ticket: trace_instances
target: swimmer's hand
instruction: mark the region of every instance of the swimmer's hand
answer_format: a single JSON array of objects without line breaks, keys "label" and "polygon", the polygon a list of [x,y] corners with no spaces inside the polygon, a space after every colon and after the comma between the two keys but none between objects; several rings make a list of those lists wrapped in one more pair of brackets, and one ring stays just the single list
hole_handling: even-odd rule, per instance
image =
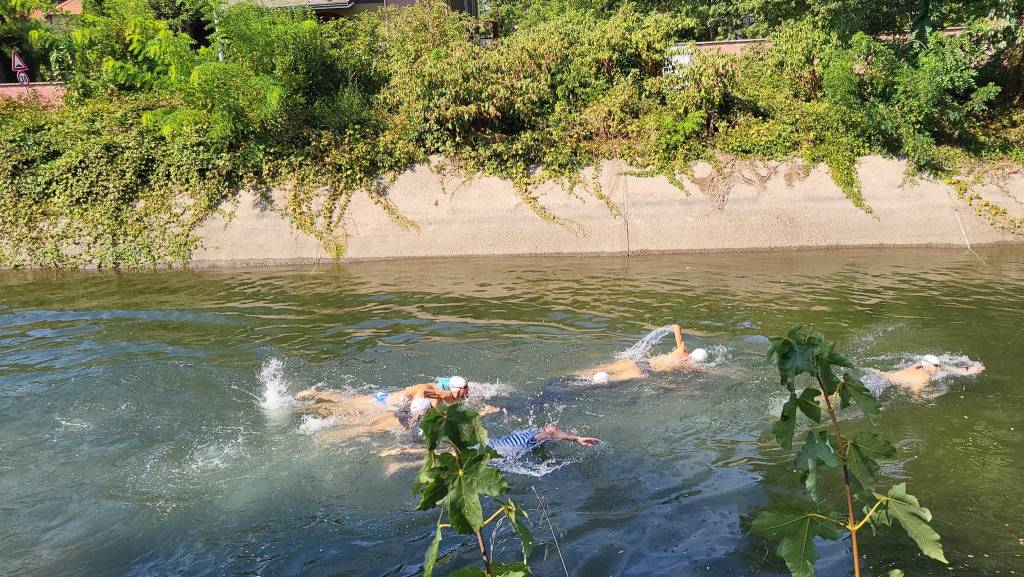
[{"label": "swimmer's hand", "polygon": [[485,416],[496,413],[501,412],[500,408],[490,405],[484,405],[479,412],[479,416]]},{"label": "swimmer's hand", "polygon": [[591,447],[596,445],[601,442],[599,439],[591,437],[575,437],[575,442],[582,446],[587,447]]},{"label": "swimmer's hand", "polygon": [[966,374],[972,375],[981,373],[985,370],[985,366],[980,362],[975,362],[967,369]]}]

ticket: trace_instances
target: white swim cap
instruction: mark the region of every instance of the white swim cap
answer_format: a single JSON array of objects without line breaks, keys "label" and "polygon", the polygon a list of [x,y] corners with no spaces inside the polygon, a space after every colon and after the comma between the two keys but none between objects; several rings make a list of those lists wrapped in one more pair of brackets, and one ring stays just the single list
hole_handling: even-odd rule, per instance
[{"label": "white swim cap", "polygon": [[463,377],[459,376],[452,376],[448,383],[450,390],[456,392],[467,386],[467,381]]},{"label": "white swim cap", "polygon": [[699,363],[703,362],[707,360],[709,355],[705,349],[701,348],[698,348],[693,350],[690,354],[690,358]]},{"label": "white swim cap", "polygon": [[411,403],[409,409],[410,413],[417,415],[425,413],[432,408],[432,404],[430,400],[422,397],[416,397]]},{"label": "white swim cap", "polygon": [[941,361],[937,356],[933,355],[926,355],[921,358],[921,363],[930,365],[935,366],[941,366]]},{"label": "white swim cap", "polygon": [[602,371],[594,374],[591,381],[595,384],[608,384],[610,377],[608,373]]}]

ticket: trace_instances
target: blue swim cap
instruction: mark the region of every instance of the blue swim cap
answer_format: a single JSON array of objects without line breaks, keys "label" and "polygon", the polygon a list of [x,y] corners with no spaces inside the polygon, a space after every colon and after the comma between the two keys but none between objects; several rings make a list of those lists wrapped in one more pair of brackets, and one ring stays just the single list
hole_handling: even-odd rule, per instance
[{"label": "blue swim cap", "polygon": [[435,382],[438,387],[443,391],[450,392],[450,385],[451,379],[446,377],[444,378],[437,378]]}]

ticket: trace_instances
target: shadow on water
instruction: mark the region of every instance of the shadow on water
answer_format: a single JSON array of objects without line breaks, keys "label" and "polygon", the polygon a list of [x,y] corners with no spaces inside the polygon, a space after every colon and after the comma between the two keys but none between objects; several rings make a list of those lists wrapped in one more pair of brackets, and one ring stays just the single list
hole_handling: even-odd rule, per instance
[{"label": "shadow on water", "polygon": [[[956,250],[847,251],[557,259],[476,259],[358,263],[304,268],[106,273],[35,271],[0,272],[0,525],[0,575],[313,575],[348,576],[415,575],[435,518],[412,511],[411,470],[388,475],[377,451],[416,440],[402,432],[321,447],[284,404],[288,394],[313,385],[360,394],[457,373],[491,385],[489,402],[507,407],[487,423],[494,434],[549,422],[605,441],[597,450],[552,444],[509,471],[514,497],[528,505],[542,542],[533,564],[538,575],[564,574],[533,489],[544,497],[570,575],[777,575],[784,569],[766,543],[745,535],[751,519],[769,500],[791,494],[799,474],[766,432],[784,397],[764,357],[766,338],[797,322],[814,322],[862,364],[889,369],[927,353],[980,357],[989,368],[980,378],[947,378],[931,397],[915,398],[885,391],[883,427],[901,449],[901,459],[884,470],[886,481],[904,481],[934,512],[952,569],[918,556],[909,540],[867,539],[865,550],[874,575],[898,565],[909,575],[1024,574],[1024,510],[1019,499],[1024,452],[1019,328],[1024,320],[1024,250],[981,250],[982,259]],[[613,359],[650,330],[674,321],[686,326],[690,345],[708,348],[715,368],[707,373],[670,375],[613,387],[582,388],[557,378]],[[847,574],[846,543],[823,548],[822,575]],[[451,538],[446,569],[471,561]],[[281,396],[266,404],[268,389]]]}]

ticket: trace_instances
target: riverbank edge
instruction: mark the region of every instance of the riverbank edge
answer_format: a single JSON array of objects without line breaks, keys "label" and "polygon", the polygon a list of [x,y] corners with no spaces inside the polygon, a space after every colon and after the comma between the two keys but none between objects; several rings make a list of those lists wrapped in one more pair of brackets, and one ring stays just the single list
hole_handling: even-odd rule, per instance
[{"label": "riverbank edge", "polygon": [[[527,199],[508,181],[492,177],[465,178],[430,165],[419,165],[400,175],[388,189],[387,198],[394,210],[386,210],[366,194],[354,195],[343,220],[347,249],[339,261],[465,257],[634,255],[697,252],[772,251],[835,248],[898,247],[969,247],[1024,243],[1024,237],[994,225],[991,217],[980,215],[947,184],[929,179],[908,179],[906,162],[896,159],[865,156],[857,166],[870,213],[856,207],[834,183],[823,165],[809,170],[796,163],[739,163],[720,173],[707,165],[696,165],[693,176],[683,179],[685,192],[663,177],[638,176],[624,163],[611,161],[584,172],[582,183],[573,190],[553,181],[535,189]],[[200,244],[188,267],[203,268],[303,265],[336,262],[316,238],[297,230],[276,207],[284,204],[286,192],[274,190],[271,201],[245,191],[197,230]],[[1007,210],[1009,218],[1024,217],[1024,174],[1011,173],[1001,185],[980,185],[971,191]],[[537,214],[538,206],[548,213],[546,219]]]}]

